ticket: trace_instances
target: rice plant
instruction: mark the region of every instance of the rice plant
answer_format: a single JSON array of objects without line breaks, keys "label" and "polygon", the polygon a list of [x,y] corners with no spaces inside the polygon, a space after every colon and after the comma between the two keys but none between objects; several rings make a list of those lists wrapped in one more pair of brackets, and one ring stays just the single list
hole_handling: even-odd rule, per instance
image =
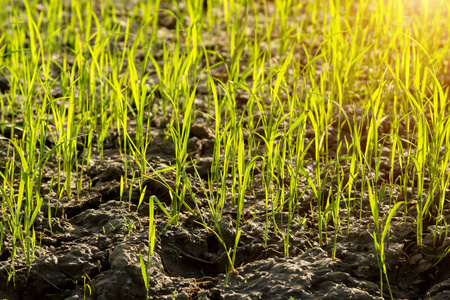
[{"label": "rice plant", "polygon": [[[120,179],[118,200],[128,199],[128,211],[136,203],[136,214],[147,201],[150,205],[150,215],[147,261],[140,255],[143,278],[148,294],[150,262],[157,242],[155,220],[164,218],[166,225],[180,226],[184,214],[200,217],[202,227],[211,230],[226,252],[229,271],[235,271],[242,229],[249,218],[246,214],[257,189],[263,206],[251,206],[264,216],[264,243],[281,234],[284,245],[284,256],[289,256],[294,219],[306,218],[317,237],[317,245],[332,245],[331,256],[337,260],[336,245],[339,236],[349,235],[354,221],[370,210],[375,253],[380,271],[380,294],[384,282],[389,286],[384,252],[392,220],[414,218],[416,250],[424,246],[423,236],[430,231],[434,248],[447,237],[446,211],[450,153],[446,147],[450,138],[448,108],[448,67],[450,44],[448,37],[450,3],[444,1],[361,0],[299,1],[188,0],[183,2],[152,0],[121,6],[109,1],[74,0],[69,2],[25,0],[21,3],[3,0],[0,15],[0,76],[8,81],[8,88],[0,91],[0,130],[7,149],[0,159],[1,195],[0,248],[7,237],[14,246],[9,257],[13,275],[16,256],[21,254],[30,267],[39,245],[33,225],[47,196],[49,231],[56,216],[50,208],[51,190],[57,190],[56,213],[61,203],[78,202],[89,181],[87,177],[95,154],[103,161],[112,135],[125,167]],[[200,176],[188,143],[194,135],[190,128],[201,119],[212,132],[211,166],[206,176]],[[154,124],[159,117],[164,121],[164,145],[170,144],[173,154],[166,167],[156,170],[150,153],[160,128]],[[219,224],[225,211],[232,210],[234,224],[234,245],[226,245]],[[148,179],[157,182],[169,193],[170,209],[156,196],[149,197]],[[299,215],[299,206],[309,197],[309,215]],[[43,174],[47,165],[55,172],[48,181]],[[48,196],[40,191],[45,183],[51,186]],[[162,15],[174,22],[163,27]],[[133,193],[133,186],[139,186],[138,200]],[[194,176],[186,170],[193,166]],[[398,190],[402,197],[392,196]]]}]

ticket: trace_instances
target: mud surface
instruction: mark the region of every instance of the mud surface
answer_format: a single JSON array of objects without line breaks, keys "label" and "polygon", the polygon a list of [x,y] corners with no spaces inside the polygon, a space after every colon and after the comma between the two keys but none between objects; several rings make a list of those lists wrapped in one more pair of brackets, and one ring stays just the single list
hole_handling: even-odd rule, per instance
[{"label": "mud surface", "polygon": [[[270,209],[267,215],[261,174],[254,174],[254,181],[245,198],[240,240],[236,248],[235,270],[230,271],[227,250],[233,249],[236,236],[236,207],[226,204],[219,225],[225,248],[216,235],[218,231],[200,181],[206,182],[211,168],[214,139],[213,109],[206,106],[202,100],[209,95],[201,81],[197,90],[196,113],[191,129],[188,144],[189,159],[196,160],[196,170],[192,167],[185,168],[193,191],[187,197],[187,203],[195,212],[182,207],[178,225],[170,224],[161,207],[156,205],[156,243],[149,273],[149,299],[292,299],[382,299],[380,276],[373,239],[374,225],[367,193],[354,192],[355,205],[349,216],[350,229],[343,218],[341,227],[337,234],[336,259],[332,258],[335,229],[331,220],[327,224],[320,244],[317,220],[313,216],[317,210],[317,204],[305,178],[298,179],[297,188],[301,196],[294,219],[290,227],[289,248],[285,248],[284,235],[288,211]],[[119,148],[118,136],[110,131],[105,141],[103,160],[99,150],[94,147],[89,166],[84,168],[82,190],[77,194],[76,182],[73,183],[71,200],[65,194],[59,199],[56,186],[51,186],[52,176],[58,172],[56,158],[50,159],[43,169],[42,186],[43,206],[34,223],[36,242],[35,258],[29,268],[18,249],[12,270],[10,261],[13,240],[10,233],[5,235],[0,256],[0,299],[144,299],[146,295],[139,254],[147,262],[149,230],[149,197],[156,196],[164,208],[170,211],[171,199],[168,186],[150,178],[142,181],[141,186],[132,179],[140,176],[136,162],[126,176],[128,186],[121,195],[119,183],[126,169]],[[450,243],[450,237],[435,240],[426,227],[423,247],[416,248],[415,213],[416,190],[405,191],[396,188],[388,191],[381,201],[380,218],[386,217],[391,206],[389,194],[399,201],[409,196],[407,207],[401,206],[392,220],[385,249],[387,272],[394,299],[450,299],[450,258],[442,258]],[[168,118],[156,109],[145,118],[150,118],[152,141],[146,155],[151,167],[157,171],[175,163],[173,142],[165,136]],[[380,143],[381,163],[379,176],[375,179],[381,189],[384,183],[408,172],[397,165],[391,173],[390,152],[387,143]],[[334,138],[336,133],[349,134],[349,129],[337,127],[338,121],[329,127],[329,154],[336,155],[338,141]],[[161,11],[159,35],[170,39],[174,21],[168,13]],[[349,105],[345,109],[354,122],[366,122],[363,108]],[[314,148],[310,147],[305,157],[305,169],[314,177]],[[176,187],[174,170],[159,175],[171,186]],[[8,94],[10,87],[7,78],[0,80],[0,94]],[[5,140],[0,140],[0,158],[6,157],[9,145]],[[219,48],[223,46],[221,34],[209,40]],[[244,108],[247,95],[240,90],[241,102],[237,104],[241,112]],[[411,138],[405,126],[400,122],[400,133],[407,139]],[[386,281],[383,277],[383,297],[389,298]],[[305,143],[309,143],[315,135],[309,128]],[[336,185],[332,182],[325,193],[335,193]],[[144,201],[140,204],[140,190],[146,186]],[[380,126],[379,135],[388,134],[389,128]],[[348,216],[344,201],[340,208],[342,216]],[[133,117],[130,113],[130,136],[134,131]],[[4,127],[3,136],[12,136],[10,129]],[[46,139],[49,145],[54,143],[50,134]],[[234,197],[229,189],[226,199]],[[356,186],[365,184],[357,179]],[[264,132],[262,126],[254,132]],[[362,142],[367,133],[362,131]],[[446,202],[444,212],[450,209]],[[434,220],[426,221],[431,227]],[[20,125],[20,118],[13,121]],[[263,151],[264,147],[262,142],[259,151]],[[59,91],[54,89],[55,98]],[[149,80],[157,80],[150,75]]]}]

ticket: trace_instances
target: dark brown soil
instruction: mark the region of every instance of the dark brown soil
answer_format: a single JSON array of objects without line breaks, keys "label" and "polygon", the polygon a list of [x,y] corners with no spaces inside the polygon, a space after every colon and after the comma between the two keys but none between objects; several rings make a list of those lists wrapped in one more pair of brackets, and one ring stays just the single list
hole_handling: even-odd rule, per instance
[{"label": "dark brown soil", "polygon": [[[277,211],[270,222],[269,229],[265,232],[266,217],[265,198],[261,174],[254,174],[254,182],[245,199],[245,209],[241,223],[241,236],[236,251],[236,271],[228,272],[229,264],[225,249],[213,231],[215,225],[199,180],[206,182],[211,168],[214,143],[214,123],[200,111],[215,114],[199,100],[188,143],[189,159],[196,160],[199,177],[191,166],[186,169],[194,194],[188,196],[188,205],[199,207],[194,214],[182,208],[178,225],[168,225],[168,217],[156,206],[156,245],[150,272],[149,299],[381,299],[380,277],[373,237],[374,227],[367,194],[355,193],[356,204],[350,215],[349,234],[343,219],[337,239],[336,259],[332,259],[334,228],[330,219],[323,243],[319,245],[317,219],[313,218],[317,209],[317,204],[305,178],[298,181],[297,188],[302,197],[297,208],[296,217],[290,228],[289,257],[285,257],[283,234],[288,216],[287,211]],[[137,179],[140,175],[136,163],[127,178],[132,190],[125,190],[120,200],[120,179],[126,169],[118,149],[118,136],[111,131],[106,139],[103,160],[95,146],[89,167],[84,168],[84,185],[78,196],[74,182],[72,200],[64,196],[59,202],[56,187],[50,186],[52,176],[58,172],[55,157],[44,166],[41,193],[44,197],[44,205],[34,224],[37,242],[34,261],[27,267],[20,249],[11,270],[12,236],[6,233],[0,256],[0,299],[144,299],[146,294],[141,268],[139,254],[148,254],[149,207],[148,199],[155,195],[168,210],[171,202],[168,187],[151,179],[143,180],[142,185],[147,187],[143,204],[138,208],[140,195],[137,180],[132,184],[133,172]],[[387,272],[394,299],[450,299],[450,258],[442,258],[450,243],[450,238],[446,237],[433,244],[433,236],[426,227],[423,247],[417,249],[414,218],[416,190],[410,189],[406,216],[405,207],[401,206],[392,221],[385,250]],[[145,157],[156,171],[174,163],[174,148],[170,139],[165,138],[167,118],[157,109],[151,114],[151,132],[153,140]],[[220,230],[228,250],[233,248],[236,235],[236,208],[226,204],[220,224]],[[390,178],[390,152],[387,144],[380,143],[378,147],[382,154],[379,178],[374,178],[381,188]],[[380,216],[385,217],[390,210],[389,192],[397,200],[404,199],[405,191],[395,188],[387,191],[380,208]],[[339,129],[346,135],[346,128],[338,129],[337,122],[329,127],[329,154],[336,155],[338,141],[334,138]],[[346,106],[347,114],[355,116],[355,122],[365,122],[362,107]],[[166,12],[161,12],[160,27],[164,32],[173,30],[173,21]],[[304,168],[314,177],[314,148],[309,148]],[[161,176],[175,188],[175,172],[165,172]],[[0,78],[0,94],[9,93],[8,79]],[[5,140],[0,140],[0,158],[5,158],[9,146]],[[243,111],[247,95],[239,90],[238,110]],[[392,176],[396,178],[407,172],[397,165]],[[336,192],[336,186],[330,183],[323,195]],[[204,89],[198,88],[197,93],[200,100],[209,94]],[[219,36],[211,40],[219,49],[223,46]],[[383,297],[390,298],[386,282],[384,278]],[[307,144],[315,136],[311,128],[306,135]],[[389,133],[389,129],[382,126],[378,129],[381,135]],[[341,216],[347,216],[346,206],[341,202]],[[134,132],[133,117],[130,113],[130,133]],[[6,129],[2,134],[8,138],[12,133]],[[47,136],[47,143],[52,145],[52,136]],[[433,226],[433,220],[426,219],[427,225]],[[404,138],[408,137],[408,132],[402,127]],[[356,183],[359,188],[362,183],[360,178]],[[209,228],[201,225],[203,219]],[[17,124],[21,122],[20,118],[13,121]],[[48,223],[51,212],[51,229]]]}]

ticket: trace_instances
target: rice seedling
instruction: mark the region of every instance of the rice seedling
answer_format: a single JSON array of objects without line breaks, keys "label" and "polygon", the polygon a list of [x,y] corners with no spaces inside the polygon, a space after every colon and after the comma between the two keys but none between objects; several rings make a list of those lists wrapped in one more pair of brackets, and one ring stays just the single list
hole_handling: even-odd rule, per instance
[{"label": "rice seedling", "polygon": [[[244,1],[238,0],[138,1],[131,9],[111,1],[101,2],[78,0],[67,3],[51,0],[40,5],[37,1],[0,1],[8,9],[0,12],[0,76],[7,78],[8,89],[0,92],[0,128],[8,148],[0,159],[1,195],[0,250],[5,239],[11,239],[11,281],[16,255],[22,255],[30,267],[39,244],[33,224],[47,202],[46,220],[51,231],[61,203],[82,202],[81,195],[89,189],[89,173],[93,163],[107,159],[108,148],[116,146],[124,165],[116,197],[121,201],[128,196],[128,212],[136,203],[136,215],[148,200],[150,217],[147,261],[140,253],[140,261],[147,297],[150,289],[149,267],[156,243],[155,208],[167,219],[166,227],[183,224],[184,213],[200,218],[202,227],[211,230],[226,252],[228,271],[234,271],[246,223],[248,206],[252,206],[254,220],[261,212],[264,244],[281,234],[284,256],[290,256],[293,227],[298,217],[307,219],[319,245],[330,248],[330,257],[337,259],[336,245],[343,231],[349,236],[355,219],[361,219],[370,211],[377,262],[380,269],[380,294],[385,281],[393,299],[386,268],[385,249],[392,220],[414,218],[415,248],[426,247],[423,236],[429,232],[433,237],[433,248],[438,248],[448,235],[446,215],[450,152],[446,148],[450,138],[448,110],[448,52],[450,44],[447,38],[449,4],[445,1],[418,0],[416,9],[402,0],[322,1]],[[155,170],[153,144],[161,131],[173,150],[167,167]],[[198,138],[191,128],[199,120],[213,132],[207,137],[213,145],[207,152],[205,140],[198,143],[205,148],[192,155],[188,143]],[[232,211],[234,244],[226,244],[220,225],[224,212]],[[170,194],[170,209],[156,195],[146,198],[153,191],[145,182],[150,179],[159,183]],[[213,160],[206,176],[198,174],[196,163],[205,154]],[[94,292],[90,277],[86,274],[83,292]],[[299,208],[308,197],[310,201],[307,217]],[[139,186],[139,196],[134,204],[133,188]],[[55,211],[51,208],[54,189],[57,195]],[[174,22],[164,28],[162,15]],[[46,166],[54,168],[50,177],[44,172]],[[49,185],[48,195],[42,195],[41,187]],[[127,223],[130,235],[135,224]],[[159,128],[158,118],[165,120]]]}]

